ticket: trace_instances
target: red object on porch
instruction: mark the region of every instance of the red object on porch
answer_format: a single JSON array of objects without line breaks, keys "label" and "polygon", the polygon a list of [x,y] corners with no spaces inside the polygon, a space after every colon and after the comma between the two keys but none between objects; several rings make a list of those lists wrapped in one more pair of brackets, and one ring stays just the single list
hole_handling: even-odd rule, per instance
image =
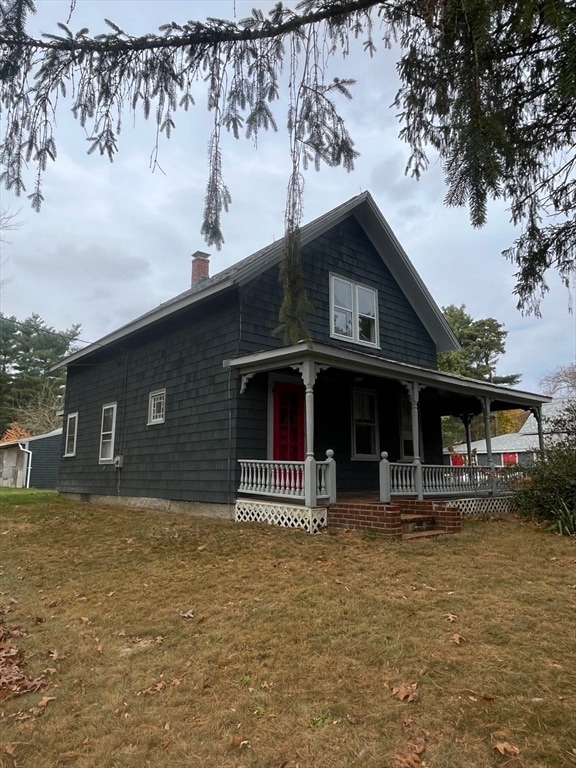
[{"label": "red object on porch", "polygon": [[450,456],[450,460],[451,466],[464,466],[466,463],[466,458],[464,454],[456,453],[452,453]]},{"label": "red object on porch", "polygon": [[283,382],[275,382],[273,390],[273,459],[277,461],[303,461],[305,457],[305,417],[304,386]]},{"label": "red object on porch", "polygon": [[511,453],[503,453],[502,456],[503,466],[509,466],[518,464],[518,455],[515,451],[514,453],[510,452]]}]

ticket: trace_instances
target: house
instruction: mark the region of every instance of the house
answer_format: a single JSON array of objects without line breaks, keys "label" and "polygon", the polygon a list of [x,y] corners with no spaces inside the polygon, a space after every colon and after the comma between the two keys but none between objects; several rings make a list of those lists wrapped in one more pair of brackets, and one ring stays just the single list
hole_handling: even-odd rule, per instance
[{"label": "house", "polygon": [[[59,490],[86,500],[188,507],[245,520],[261,519],[315,529],[326,523],[328,506],[332,525],[360,526],[358,509],[337,507],[352,494],[372,494],[381,507],[403,497],[418,500],[469,491],[462,477],[452,476],[443,465],[441,416],[484,413],[488,428],[490,411],[523,408],[538,414],[546,397],[443,373],[437,370],[437,353],[459,348],[452,331],[369,193],[363,193],[301,228],[302,273],[312,308],[307,321],[310,339],[286,346],[276,332],[282,295],[278,276],[284,241],[279,240],[210,278],[208,254],[198,252],[193,256],[191,288],[57,364],[66,367],[65,442]],[[495,478],[481,479],[487,492],[496,490]]]},{"label": "house", "polygon": [[[495,466],[531,466],[540,447],[538,423],[534,415],[530,414],[518,432],[499,435],[491,438],[492,460]],[[559,417],[569,401],[564,399],[556,399],[543,404],[541,413],[542,421],[542,429],[545,443],[554,442],[561,436],[554,433],[551,421]],[[445,455],[453,465],[462,465],[467,464],[467,446],[460,444],[452,447],[451,451],[445,450]],[[486,440],[471,441],[470,447],[476,463],[481,466],[488,465]]]},{"label": "house", "polygon": [[25,437],[18,440],[0,442],[0,486],[5,487],[18,488],[57,489],[60,462],[62,454],[62,427],[42,435]]}]

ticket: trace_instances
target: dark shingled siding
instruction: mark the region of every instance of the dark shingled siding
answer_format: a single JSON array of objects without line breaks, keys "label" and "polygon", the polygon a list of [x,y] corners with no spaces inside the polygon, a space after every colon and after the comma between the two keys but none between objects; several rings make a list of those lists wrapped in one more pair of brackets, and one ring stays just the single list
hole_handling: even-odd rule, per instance
[{"label": "dark shingled siding", "polygon": [[[229,446],[234,444],[235,402],[229,396],[229,385],[237,392],[236,376],[222,366],[223,359],[235,354],[237,349],[237,300],[234,294],[212,301],[209,313],[204,306],[191,309],[172,320],[138,334],[138,342],[125,340],[123,349],[110,350],[99,362],[85,361],[68,369],[66,412],[79,412],[76,456],[62,459],[60,490],[64,492],[153,497],[222,503],[233,498],[236,485],[234,459]],[[102,405],[117,402],[115,455],[122,455],[124,464],[121,470],[98,461]],[[149,392],[166,387],[166,418],[163,424],[147,425]]]},{"label": "dark shingled siding", "polygon": [[[339,225],[304,247],[302,252],[304,276],[308,296],[313,308],[308,320],[309,333],[314,341],[371,354],[398,361],[433,368],[437,367],[436,351],[434,343],[388,269],[366,236],[355,218],[351,216]],[[330,338],[329,297],[329,278],[330,272],[378,290],[380,349]],[[242,351],[249,352],[282,345],[282,339],[273,334],[278,325],[278,312],[281,301],[281,290],[278,267],[274,267],[261,274],[241,290],[242,326]]]},{"label": "dark shingled siding", "polygon": [[[268,374],[260,374],[251,379],[244,394],[239,395],[238,374],[222,367],[223,359],[281,346],[284,340],[275,333],[282,293],[279,281],[279,268],[275,265],[236,290],[179,313],[69,367],[65,413],[78,412],[77,456],[62,458],[60,491],[77,493],[152,497],[221,503],[234,501],[238,480],[237,458],[267,458],[268,433]],[[318,342],[436,368],[435,345],[354,217],[348,219],[303,249],[303,271],[313,311],[308,319],[309,334]],[[316,458],[324,458],[326,448],[334,449],[338,465],[339,489],[377,488],[377,461],[350,461],[351,416],[350,412],[352,377],[348,372],[326,371],[319,375],[315,390],[316,432]],[[331,272],[378,289],[381,350],[329,338],[329,276]],[[399,402],[402,392],[400,384],[376,379],[362,383],[379,391],[381,450],[388,450],[392,459],[399,450]],[[98,463],[102,405],[117,402],[115,455],[123,455],[123,469]],[[146,426],[149,392],[166,387],[166,423]]]},{"label": "dark shingled siding", "polygon": [[38,489],[56,489],[58,484],[59,468],[63,449],[62,444],[63,438],[61,434],[57,434],[42,439],[31,441],[28,446],[32,453],[32,457],[30,477],[30,487]]}]

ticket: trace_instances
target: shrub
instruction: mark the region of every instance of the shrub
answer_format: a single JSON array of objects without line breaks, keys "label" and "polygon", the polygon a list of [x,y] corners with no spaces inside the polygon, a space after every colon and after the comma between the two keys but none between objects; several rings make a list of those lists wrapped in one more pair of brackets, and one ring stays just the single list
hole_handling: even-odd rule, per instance
[{"label": "shrub", "polygon": [[518,509],[521,513],[536,517],[541,520],[555,520],[559,531],[565,534],[572,534],[576,532],[576,403],[570,402],[561,416],[554,422],[554,432],[558,435],[557,442],[549,444],[537,457],[534,465],[528,469],[529,482],[522,484],[515,493],[515,501]]}]

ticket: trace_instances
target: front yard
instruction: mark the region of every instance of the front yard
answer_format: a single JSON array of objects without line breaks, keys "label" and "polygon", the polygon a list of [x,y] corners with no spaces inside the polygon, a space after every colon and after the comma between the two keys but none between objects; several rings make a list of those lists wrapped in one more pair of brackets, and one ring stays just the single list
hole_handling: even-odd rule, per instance
[{"label": "front yard", "polygon": [[0,495],[0,768],[177,768],[187,766],[230,768],[417,768],[487,768],[506,765],[527,768],[564,768],[576,763],[576,545],[573,539],[559,537],[520,520],[465,521],[462,534],[418,542],[392,543],[354,533],[310,535],[297,531],[172,514],[76,504],[50,496],[15,504],[10,493]]}]

